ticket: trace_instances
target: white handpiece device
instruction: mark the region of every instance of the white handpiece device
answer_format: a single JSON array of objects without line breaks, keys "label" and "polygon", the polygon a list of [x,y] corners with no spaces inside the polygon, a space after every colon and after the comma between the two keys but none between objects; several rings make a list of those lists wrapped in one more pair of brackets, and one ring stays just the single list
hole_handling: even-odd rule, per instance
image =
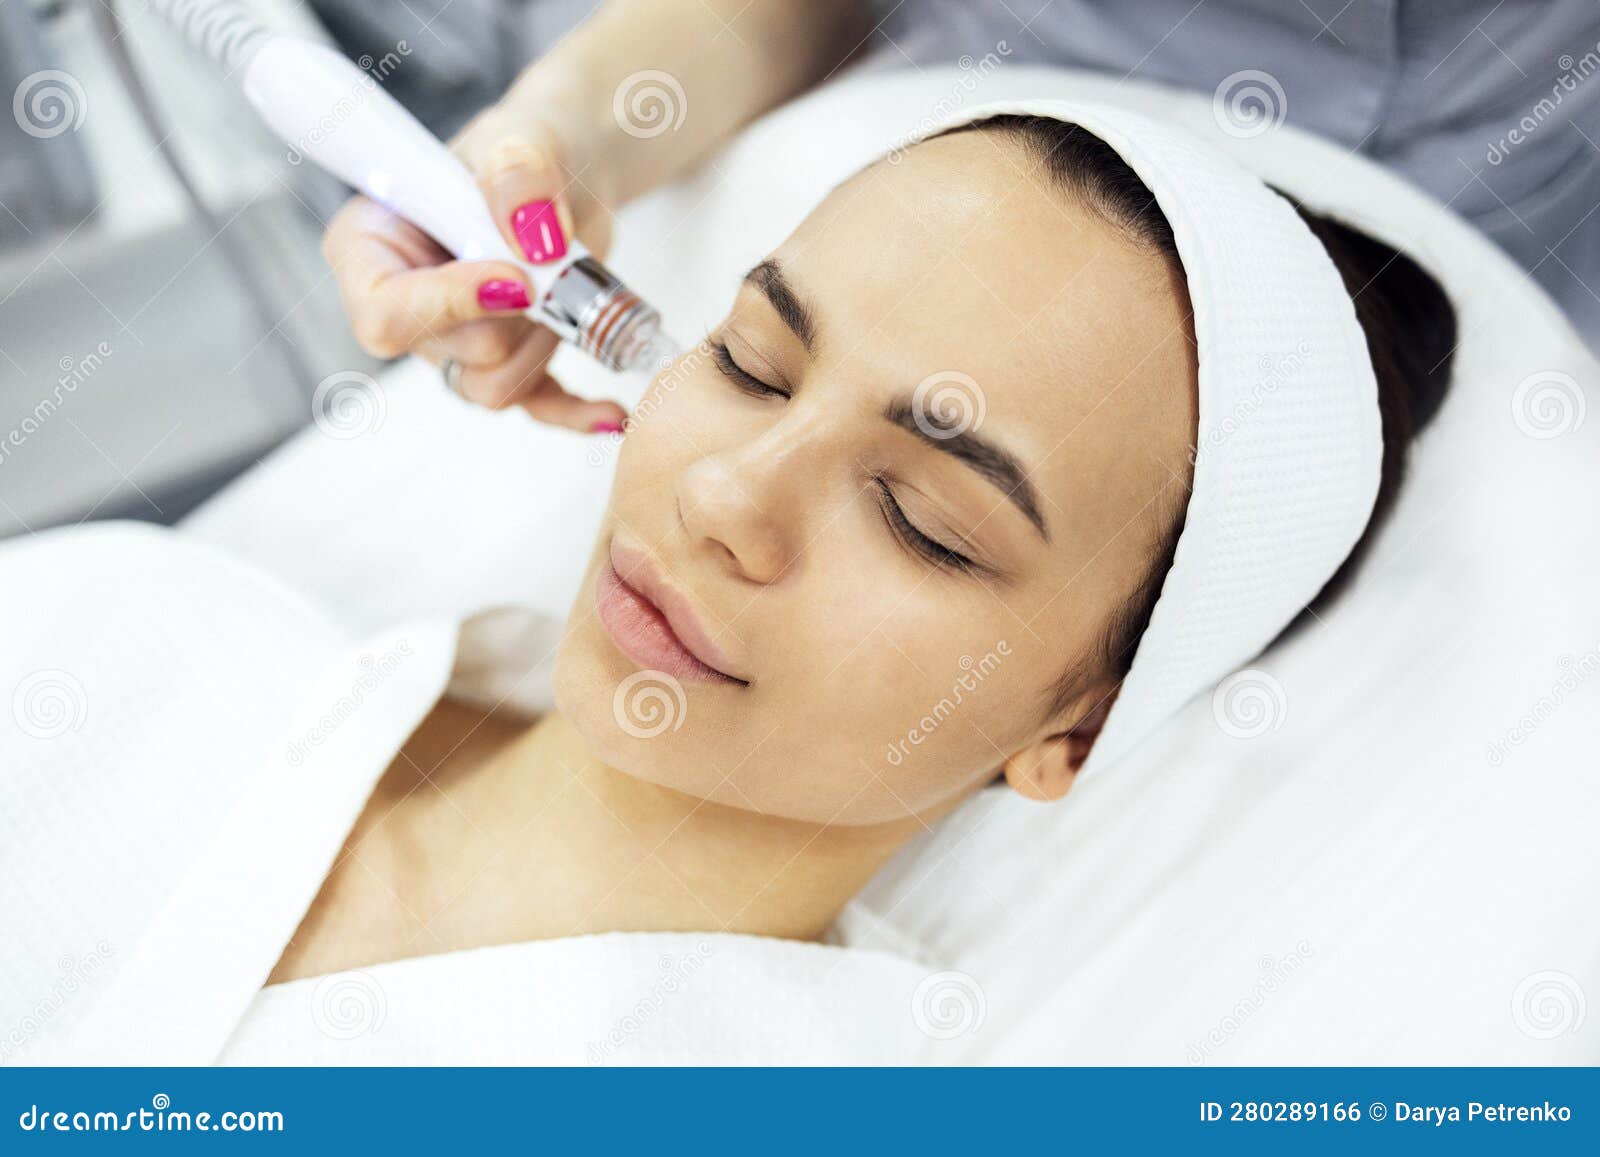
[{"label": "white handpiece device", "polygon": [[226,0],[153,0],[152,5],[193,43],[241,76],[244,93],[263,119],[290,148],[424,230],[459,259],[500,259],[523,268],[533,288],[528,315],[615,370],[657,369],[677,350],[661,329],[660,316],[573,238],[559,260],[536,266],[515,255],[496,226],[472,174],[453,153],[363,70],[329,47],[312,41],[273,33]]}]

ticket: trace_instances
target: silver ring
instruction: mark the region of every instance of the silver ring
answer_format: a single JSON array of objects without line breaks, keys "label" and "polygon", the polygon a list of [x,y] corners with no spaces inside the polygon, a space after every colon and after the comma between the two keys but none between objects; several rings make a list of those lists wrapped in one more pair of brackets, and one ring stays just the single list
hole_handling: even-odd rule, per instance
[{"label": "silver ring", "polygon": [[452,357],[446,356],[440,364],[439,368],[444,382],[449,389],[458,396],[464,397],[461,392],[461,380],[464,368],[459,361]]}]

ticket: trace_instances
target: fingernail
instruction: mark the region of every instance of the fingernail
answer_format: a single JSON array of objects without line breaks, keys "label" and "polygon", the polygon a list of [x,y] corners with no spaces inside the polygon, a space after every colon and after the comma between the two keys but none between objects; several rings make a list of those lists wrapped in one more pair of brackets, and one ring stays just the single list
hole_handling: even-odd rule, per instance
[{"label": "fingernail", "polygon": [[624,429],[623,425],[619,423],[611,421],[602,421],[594,424],[591,428],[591,433],[599,434],[606,433],[622,433]]},{"label": "fingernail", "polygon": [[566,241],[553,202],[545,199],[526,203],[513,211],[511,223],[513,231],[528,261],[541,264],[556,260],[566,253]]},{"label": "fingernail", "polygon": [[480,305],[489,310],[526,310],[530,305],[529,295],[525,286],[520,282],[510,279],[496,279],[482,283],[477,289],[477,298]]}]

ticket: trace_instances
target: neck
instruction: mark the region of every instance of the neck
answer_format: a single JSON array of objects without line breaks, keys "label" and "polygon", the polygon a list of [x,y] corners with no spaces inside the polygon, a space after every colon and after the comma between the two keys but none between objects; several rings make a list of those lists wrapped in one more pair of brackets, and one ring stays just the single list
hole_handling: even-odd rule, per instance
[{"label": "neck", "polygon": [[[607,931],[721,931],[800,939],[819,939],[845,904],[898,849],[925,828],[918,818],[871,826],[841,827],[783,819],[703,801],[625,774],[595,759],[579,734],[558,713],[515,735],[457,784],[442,784],[447,806],[488,819],[482,831],[500,851],[485,872],[489,885],[463,895],[467,937],[482,937],[486,928],[504,928],[513,938],[571,935]],[[528,895],[541,896],[537,914],[526,913]]]}]

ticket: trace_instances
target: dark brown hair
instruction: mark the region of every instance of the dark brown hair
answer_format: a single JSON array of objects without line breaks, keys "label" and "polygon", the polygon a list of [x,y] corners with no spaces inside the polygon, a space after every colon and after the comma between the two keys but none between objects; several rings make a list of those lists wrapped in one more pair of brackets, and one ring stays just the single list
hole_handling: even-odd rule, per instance
[{"label": "dark brown hair", "polygon": [[[1314,615],[1341,591],[1358,568],[1376,531],[1389,516],[1404,476],[1411,441],[1438,410],[1448,386],[1457,333],[1456,312],[1441,286],[1411,258],[1338,221],[1315,213],[1287,198],[1323,245],[1343,279],[1365,334],[1376,377],[1384,447],[1378,493],[1367,527],[1352,552],[1306,609]],[[1172,228],[1146,185],[1114,149],[1082,127],[1047,116],[1003,115],[956,128],[950,132],[999,132],[1022,146],[1061,191],[1071,194],[1140,246],[1168,259],[1181,273],[1181,263]],[[1091,663],[1074,665],[1050,690],[1046,715],[1052,719],[1087,688],[1108,675],[1117,682],[1126,675],[1171,566],[1182,527],[1186,495],[1154,553],[1145,579],[1110,620]]]}]

